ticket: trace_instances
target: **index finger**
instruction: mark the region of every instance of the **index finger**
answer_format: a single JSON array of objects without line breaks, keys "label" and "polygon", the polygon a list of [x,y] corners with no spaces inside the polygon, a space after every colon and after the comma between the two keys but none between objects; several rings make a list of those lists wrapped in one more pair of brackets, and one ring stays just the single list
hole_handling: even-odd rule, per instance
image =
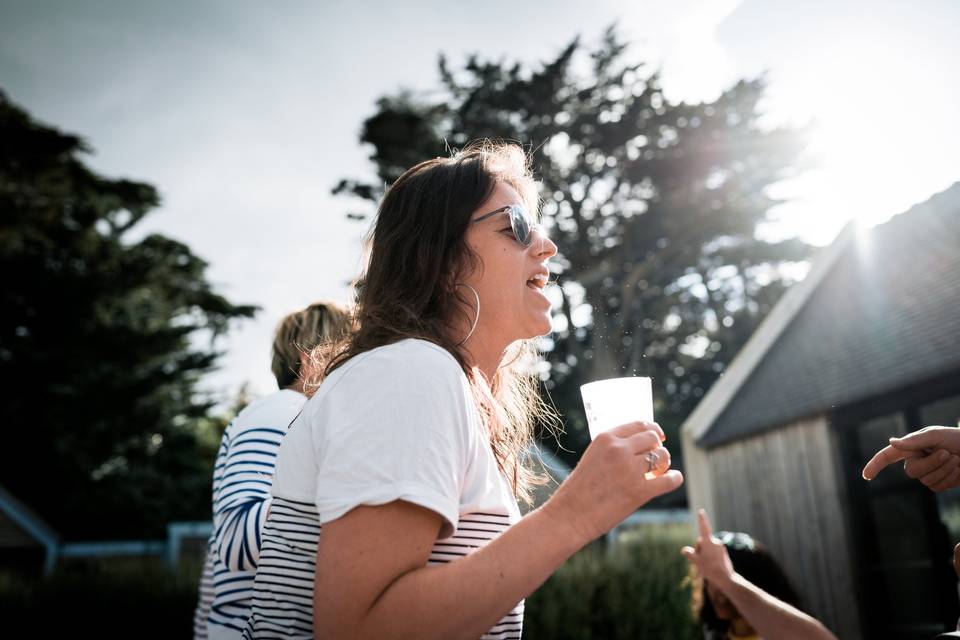
[{"label": "index finger", "polygon": [[900,438],[892,438],[890,441],[893,446],[904,451],[915,451],[941,447],[951,449],[947,442],[950,437],[956,438],[960,433],[951,427],[934,426],[930,426],[908,434]]},{"label": "index finger", "polygon": [[882,469],[907,457],[907,452],[897,449],[890,444],[876,453],[867,463],[864,467],[862,473],[862,477],[866,480],[873,480]]},{"label": "index finger", "polygon": [[643,431],[654,431],[658,436],[661,442],[666,440],[664,432],[658,424],[654,422],[640,421],[636,421],[620,425],[610,430],[611,433],[619,437],[625,438]]},{"label": "index finger", "polygon": [[706,541],[712,539],[712,526],[704,508],[698,511],[698,516],[699,528],[701,537]]}]

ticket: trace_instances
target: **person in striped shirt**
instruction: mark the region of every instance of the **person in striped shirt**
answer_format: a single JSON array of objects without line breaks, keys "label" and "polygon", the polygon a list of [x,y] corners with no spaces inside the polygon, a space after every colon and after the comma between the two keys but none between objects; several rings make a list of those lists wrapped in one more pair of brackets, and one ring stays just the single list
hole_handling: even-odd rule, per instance
[{"label": "person in striped shirt", "polygon": [[310,349],[340,338],[346,331],[350,322],[347,310],[335,302],[325,301],[316,303],[286,316],[278,325],[272,349],[272,369],[281,390],[249,404],[224,431],[213,473],[213,531],[209,540],[200,587],[200,595],[194,618],[194,637],[215,639],[239,638],[249,615],[249,603],[254,574],[260,553],[261,531],[271,500],[269,493],[277,451],[288,426],[300,411],[306,399],[304,395],[304,375],[308,369],[317,369],[308,360]]},{"label": "person in striped shirt", "polygon": [[544,415],[531,340],[550,331],[551,303],[544,291],[557,248],[533,219],[538,194],[524,151],[516,145],[482,142],[456,154],[419,163],[395,181],[381,202],[372,234],[367,269],[358,287],[355,329],[327,367],[327,377],[290,428],[280,448],[245,638],[521,638],[524,599],[579,548],[610,529],[650,499],[679,487],[683,476],[672,469],[659,425],[643,422],[624,424],[595,438],[574,470],[545,505],[521,518],[517,503],[537,480],[526,465],[533,424]]}]

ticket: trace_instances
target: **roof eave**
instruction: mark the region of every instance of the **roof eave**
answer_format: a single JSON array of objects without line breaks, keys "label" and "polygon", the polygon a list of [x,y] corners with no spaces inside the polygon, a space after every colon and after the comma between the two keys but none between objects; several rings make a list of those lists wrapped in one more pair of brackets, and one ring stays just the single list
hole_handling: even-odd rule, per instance
[{"label": "roof eave", "polygon": [[807,277],[790,288],[752,335],[727,368],[696,407],[681,427],[681,432],[691,437],[694,442],[698,442],[709,432],[710,428],[719,417],[765,355],[813,294],[856,235],[857,225],[851,221],[841,231],[833,242],[819,252]]}]

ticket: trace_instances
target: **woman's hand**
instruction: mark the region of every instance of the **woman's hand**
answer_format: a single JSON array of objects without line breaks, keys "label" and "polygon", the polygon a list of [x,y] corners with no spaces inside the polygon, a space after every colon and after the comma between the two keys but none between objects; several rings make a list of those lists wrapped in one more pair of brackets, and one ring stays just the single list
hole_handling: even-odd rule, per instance
[{"label": "woman's hand", "polygon": [[[661,444],[665,437],[658,424],[646,422],[632,422],[600,434],[589,446],[574,470],[553,496],[541,509],[569,528],[580,543],[584,544],[605,533],[654,497],[673,491],[683,483],[683,477],[679,471],[670,469],[670,454]],[[645,477],[648,471],[652,472],[650,478]]]},{"label": "woman's hand", "polygon": [[695,567],[702,578],[722,589],[724,585],[731,581],[735,572],[725,545],[712,535],[712,527],[705,510],[700,509],[698,513],[699,529],[700,535],[694,547],[685,546],[681,550],[682,555]]}]

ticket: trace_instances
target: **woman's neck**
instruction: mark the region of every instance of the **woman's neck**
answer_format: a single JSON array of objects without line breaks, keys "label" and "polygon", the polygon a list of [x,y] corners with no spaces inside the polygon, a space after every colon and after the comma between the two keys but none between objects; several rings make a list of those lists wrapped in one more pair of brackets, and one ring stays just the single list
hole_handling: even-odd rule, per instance
[{"label": "woman's neck", "polygon": [[476,369],[483,374],[487,383],[491,384],[503,361],[508,345],[498,341],[493,341],[478,330],[466,342],[462,347],[468,366]]}]

